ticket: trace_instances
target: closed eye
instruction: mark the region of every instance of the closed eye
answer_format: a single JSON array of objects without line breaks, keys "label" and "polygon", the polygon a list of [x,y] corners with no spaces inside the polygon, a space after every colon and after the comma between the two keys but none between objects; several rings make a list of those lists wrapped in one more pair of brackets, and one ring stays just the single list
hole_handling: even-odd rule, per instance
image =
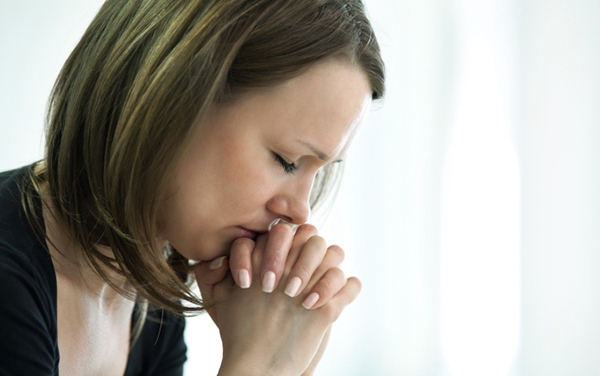
[{"label": "closed eye", "polygon": [[273,159],[280,164],[280,165],[287,174],[292,174],[296,172],[298,168],[297,164],[287,162],[286,160],[276,153],[273,152],[272,155],[273,155]]}]

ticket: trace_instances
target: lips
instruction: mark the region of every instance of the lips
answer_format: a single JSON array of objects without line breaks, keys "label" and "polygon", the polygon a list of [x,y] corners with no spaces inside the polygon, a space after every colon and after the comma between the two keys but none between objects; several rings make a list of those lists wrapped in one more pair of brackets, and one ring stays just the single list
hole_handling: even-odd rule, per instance
[{"label": "lips", "polygon": [[246,237],[251,239],[256,240],[257,237],[262,234],[267,233],[267,231],[258,231],[252,230],[239,226],[237,227],[236,228],[238,237]]}]

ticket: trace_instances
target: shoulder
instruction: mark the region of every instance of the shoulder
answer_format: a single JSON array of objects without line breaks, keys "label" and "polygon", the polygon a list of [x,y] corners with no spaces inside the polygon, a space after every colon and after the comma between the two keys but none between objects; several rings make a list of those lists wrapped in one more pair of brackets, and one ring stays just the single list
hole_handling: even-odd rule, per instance
[{"label": "shoulder", "polygon": [[51,271],[40,270],[30,259],[28,250],[22,250],[15,248],[9,243],[0,241],[0,323],[0,353],[5,360],[0,363],[0,374],[7,375],[27,374],[46,375],[54,375],[57,370],[59,357],[58,352],[56,314],[56,284],[52,282]]},{"label": "shoulder", "polygon": [[8,304],[12,305],[27,300],[30,304],[41,305],[45,309],[55,309],[56,291],[56,280],[51,259],[44,249],[37,250],[25,247],[21,248],[18,243],[10,242],[0,232],[0,307],[5,309]]},{"label": "shoulder", "polygon": [[0,341],[11,337],[18,341],[22,336],[24,330],[41,330],[51,336],[56,336],[56,287],[55,276],[51,274],[53,270],[46,270],[38,268],[39,263],[32,262],[30,249],[19,249],[15,244],[8,242],[0,236],[0,320],[3,324],[0,329]]},{"label": "shoulder", "polygon": [[42,241],[43,235],[35,233],[21,204],[20,187],[27,175],[28,167],[0,173],[0,289],[5,290],[12,285],[19,284],[23,287],[35,284],[38,293],[56,297],[56,282],[53,264],[50,255]]},{"label": "shoulder", "polygon": [[25,170],[17,170],[6,173],[0,173],[0,323],[0,352],[6,360],[0,363],[0,374],[24,374],[11,372],[18,370],[31,374],[47,375],[54,372],[58,363],[58,356],[56,322],[56,283],[52,262],[49,255],[37,239],[20,206],[19,181]]}]

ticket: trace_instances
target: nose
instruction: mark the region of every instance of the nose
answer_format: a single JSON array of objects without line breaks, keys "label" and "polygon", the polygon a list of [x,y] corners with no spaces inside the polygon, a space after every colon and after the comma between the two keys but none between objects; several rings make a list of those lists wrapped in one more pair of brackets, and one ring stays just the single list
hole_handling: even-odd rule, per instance
[{"label": "nose", "polygon": [[299,185],[296,180],[296,184],[283,186],[278,193],[271,198],[267,203],[267,210],[275,214],[282,219],[293,224],[302,224],[308,221],[310,213],[309,199],[313,181],[312,179],[307,179]]}]

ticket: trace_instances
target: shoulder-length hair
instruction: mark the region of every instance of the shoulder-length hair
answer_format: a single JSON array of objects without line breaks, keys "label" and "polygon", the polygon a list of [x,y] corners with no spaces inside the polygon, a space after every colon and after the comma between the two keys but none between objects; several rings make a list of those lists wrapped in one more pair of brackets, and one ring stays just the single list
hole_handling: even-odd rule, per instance
[{"label": "shoulder-length hair", "polygon": [[[384,69],[375,35],[360,0],[107,0],[66,62],[57,79],[49,101],[47,120],[47,145],[43,171],[32,177],[38,182],[47,182],[51,198],[59,215],[65,218],[73,237],[81,246],[83,259],[116,290],[127,294],[108,277],[107,268],[125,276],[142,299],[176,313],[194,313],[204,309],[202,301],[189,289],[190,272],[188,261],[176,251],[157,243],[156,219],[181,153],[194,130],[211,104],[233,97],[237,90],[278,84],[300,74],[313,64],[327,58],[340,57],[361,68],[370,82],[374,100],[382,97],[384,90]],[[336,167],[327,167],[318,173],[310,200],[313,208],[336,183]],[[98,250],[98,245],[110,247],[115,257],[110,257]]]}]

